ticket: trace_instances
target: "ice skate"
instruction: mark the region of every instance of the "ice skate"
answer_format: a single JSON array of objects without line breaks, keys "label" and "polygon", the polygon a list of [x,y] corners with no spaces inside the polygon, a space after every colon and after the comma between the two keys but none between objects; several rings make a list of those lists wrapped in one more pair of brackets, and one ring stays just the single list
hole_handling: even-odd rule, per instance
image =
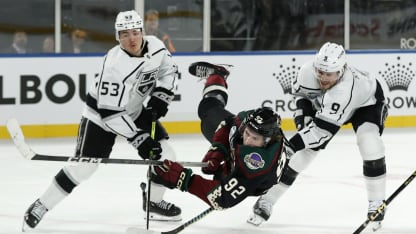
[{"label": "ice skate", "polygon": [[[150,201],[149,218],[149,220],[154,221],[179,221],[182,219],[181,216],[181,209],[173,204],[163,200],[158,203]],[[147,217],[146,209],[147,203],[147,194],[145,190],[146,188],[146,184],[142,182],[141,186],[142,192],[142,202],[143,200],[142,206],[143,210],[145,213],[145,220]]]},{"label": "ice skate", "polygon": [[375,216],[374,212],[376,212],[380,206],[385,202],[381,200],[375,200],[373,201],[369,201],[369,205],[368,212],[367,216],[372,220],[368,225],[369,228],[374,232],[378,230],[382,227],[382,221],[384,220],[385,210],[384,210],[377,216],[375,218],[371,216]]},{"label": "ice skate", "polygon": [[48,210],[40,201],[38,198],[28,209],[25,213],[24,218],[22,229],[22,232],[31,228],[35,228],[41,220]]},{"label": "ice skate", "polygon": [[225,67],[232,67],[232,65],[223,64],[219,65],[212,64],[207,62],[204,62],[200,61],[202,62],[198,62],[192,63],[189,67],[189,73],[193,75],[202,79],[206,79],[209,75],[216,74],[222,76],[226,79],[230,73]]},{"label": "ice skate", "polygon": [[[181,216],[181,209],[173,204],[162,200],[162,201],[158,203],[150,201],[149,220],[156,221],[179,221],[182,219]],[[146,216],[145,214],[145,218],[146,220]],[[145,208],[144,211],[146,211]]]},{"label": "ice skate", "polygon": [[273,205],[272,203],[261,197],[256,201],[256,202],[253,208],[253,212],[249,217],[247,221],[249,223],[253,225],[258,226],[269,219],[272,211]]}]

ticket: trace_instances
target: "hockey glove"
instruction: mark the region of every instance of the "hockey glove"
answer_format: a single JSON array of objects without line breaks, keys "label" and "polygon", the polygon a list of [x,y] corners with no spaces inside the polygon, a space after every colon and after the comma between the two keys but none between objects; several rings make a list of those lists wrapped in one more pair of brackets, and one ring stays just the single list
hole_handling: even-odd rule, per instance
[{"label": "hockey glove", "polygon": [[212,142],[219,143],[225,146],[229,146],[229,138],[230,128],[235,125],[231,125],[231,123],[233,120],[232,116],[228,117],[222,121],[221,121],[216,130],[213,137],[212,138]]},{"label": "hockey glove", "polygon": [[206,167],[202,167],[202,172],[206,174],[215,174],[220,169],[221,163],[225,160],[224,153],[219,150],[219,146],[215,146],[217,145],[214,143],[204,157],[202,161],[203,162],[208,162],[208,166]]},{"label": "hockey glove", "polygon": [[155,114],[156,112],[156,119],[158,119],[166,115],[168,110],[168,106],[173,99],[174,93],[164,88],[160,87],[156,87],[153,92],[151,97],[147,105],[147,109],[151,109]]},{"label": "hockey glove", "polygon": [[294,113],[294,120],[296,127],[298,131],[302,130],[305,127],[309,125],[309,123],[313,121],[313,116],[315,116],[316,111],[313,107],[312,102],[304,98],[300,98],[296,100],[296,110]]},{"label": "hockey glove", "polygon": [[303,114],[303,110],[299,109],[297,109],[294,114],[294,120],[296,127],[298,131],[302,130],[304,127],[309,125],[309,123],[311,123],[313,119],[311,116],[305,115]]},{"label": "hockey glove", "polygon": [[[128,139],[128,142],[134,147],[138,150],[138,154],[144,159],[160,160],[161,156],[162,150],[161,146],[159,142],[153,140],[147,132],[143,131],[138,131],[136,135],[133,137]],[[153,156],[150,158],[151,154]]]},{"label": "hockey glove", "polygon": [[171,189],[176,188],[182,191],[188,191],[188,186],[190,182],[192,175],[192,170],[188,168],[183,168],[179,163],[175,162],[165,159],[162,166],[155,166],[154,169],[156,173],[154,180],[157,183],[162,184],[167,187]]}]

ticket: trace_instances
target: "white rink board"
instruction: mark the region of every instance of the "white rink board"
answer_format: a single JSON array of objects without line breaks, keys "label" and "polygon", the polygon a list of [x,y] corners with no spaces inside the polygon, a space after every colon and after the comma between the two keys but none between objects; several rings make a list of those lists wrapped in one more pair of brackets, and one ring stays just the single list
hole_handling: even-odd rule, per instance
[{"label": "white rink board", "polygon": [[[57,56],[55,57],[0,57],[0,114],[0,126],[4,125],[8,118],[17,118],[23,125],[70,124],[78,124],[83,106],[83,98],[93,78],[100,73],[102,56],[73,56],[67,57]],[[197,108],[200,99],[203,82],[199,82],[187,72],[189,64],[198,61],[203,61],[235,65],[228,80],[230,93],[228,108],[235,112],[242,109],[255,108],[262,105],[271,106],[281,114],[282,118],[291,118],[294,105],[291,101],[291,95],[284,90],[284,85],[295,75],[302,64],[313,57],[313,51],[303,52],[265,53],[205,54],[175,54],[174,58],[179,67],[180,80],[176,95],[181,99],[172,103],[168,114],[162,121],[198,121]],[[416,73],[415,57],[416,51],[375,51],[373,52],[352,52],[348,54],[348,63],[369,72],[379,80],[389,101],[390,116],[411,116],[416,115],[416,85],[413,80]]]}]

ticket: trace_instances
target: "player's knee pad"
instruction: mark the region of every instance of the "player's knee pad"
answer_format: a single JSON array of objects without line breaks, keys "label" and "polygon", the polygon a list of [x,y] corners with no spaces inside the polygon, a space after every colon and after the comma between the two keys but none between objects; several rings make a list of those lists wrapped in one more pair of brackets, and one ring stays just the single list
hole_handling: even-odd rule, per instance
[{"label": "player's knee pad", "polygon": [[175,161],[176,159],[176,155],[172,147],[166,139],[162,139],[164,140],[160,140],[159,142],[161,145],[162,151],[162,155],[160,160],[169,159],[167,160]]},{"label": "player's knee pad", "polygon": [[305,149],[303,150],[298,151],[294,154],[293,154],[289,162],[289,167],[293,168],[295,171],[299,173],[306,169],[310,164],[316,157],[318,153],[319,152],[311,149]]},{"label": "player's knee pad", "polygon": [[374,160],[364,161],[363,166],[363,174],[368,177],[377,177],[386,174],[386,166],[385,159],[384,157],[376,160]]},{"label": "player's knee pad", "polygon": [[89,178],[98,168],[98,164],[80,163],[78,164],[65,166],[55,177],[55,180],[60,187],[65,191],[68,193],[72,192],[73,189],[79,184],[83,181]]},{"label": "player's knee pad", "polygon": [[384,157],[385,153],[385,149],[384,144],[379,133],[378,126],[372,123],[365,122],[359,127],[356,132],[357,143],[361,156],[364,161],[368,161],[380,159]]}]

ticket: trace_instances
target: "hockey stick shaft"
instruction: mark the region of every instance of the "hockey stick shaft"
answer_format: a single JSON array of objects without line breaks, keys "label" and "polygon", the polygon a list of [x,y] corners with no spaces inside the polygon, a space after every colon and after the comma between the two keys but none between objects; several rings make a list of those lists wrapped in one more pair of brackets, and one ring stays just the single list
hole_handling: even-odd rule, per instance
[{"label": "hockey stick shaft", "polygon": [[397,195],[409,185],[416,176],[416,170],[406,179],[407,180],[403,182],[385,202],[378,207],[377,211],[370,215],[370,217],[356,229],[353,233],[354,234],[358,234],[362,232],[367,226],[369,223],[370,222],[376,219],[386,208]]},{"label": "hockey stick shaft", "polygon": [[145,230],[135,227],[131,227],[127,229],[126,233],[129,234],[176,234],[180,232],[192,224],[200,220],[210,213],[215,209],[211,207],[204,211],[188,221],[172,230],[163,232],[149,230]]},{"label": "hockey stick shaft", "polygon": [[[77,157],[65,156],[51,155],[39,154],[35,153],[33,157],[28,160],[49,161],[58,161],[62,162],[66,161],[69,162],[88,163],[111,164],[121,164],[142,165],[163,165],[163,161],[149,160],[141,160],[129,159],[105,158],[83,157]],[[182,162],[177,162],[182,165],[190,167],[206,167],[207,165],[206,163],[198,162],[190,162],[184,161]]]},{"label": "hockey stick shaft", "polygon": [[[90,163],[113,164],[120,164],[153,165],[158,166],[163,165],[163,161],[149,160],[132,159],[112,158],[101,158],[79,157],[74,157],[68,156],[39,154],[35,153],[33,157],[28,159],[31,160],[45,161],[66,162]],[[201,162],[177,162],[182,165],[190,167],[206,167],[208,164]]]},{"label": "hockey stick shaft", "polygon": [[[149,229],[150,215],[150,203],[151,185],[151,166],[149,165],[148,169],[148,173],[147,177],[148,181],[147,200],[146,203],[146,227],[147,231]],[[152,111],[152,115],[151,130],[150,135],[153,140],[155,139],[156,125],[156,115],[155,111]],[[153,151],[150,151],[150,153],[149,158],[152,159],[153,157]]]},{"label": "hockey stick shaft", "polygon": [[[112,164],[126,164],[149,165],[163,165],[163,162],[154,160],[144,160],[126,159],[122,159],[114,158],[116,159],[106,158],[84,157],[79,157],[60,155],[53,155],[39,154],[33,151],[30,147],[25,141],[23,133],[16,119],[10,119],[7,123],[7,129],[15,145],[23,157],[29,160],[52,161],[58,161],[63,162],[63,161],[83,163],[89,163]],[[185,166],[192,167],[206,167],[208,163],[198,162],[177,162]]]},{"label": "hockey stick shaft", "polygon": [[172,230],[164,232],[161,232],[161,234],[175,234],[180,232],[185,229],[185,228],[198,221],[210,213],[215,209],[211,207],[210,207],[198,215],[193,218],[189,220],[183,224]]}]

